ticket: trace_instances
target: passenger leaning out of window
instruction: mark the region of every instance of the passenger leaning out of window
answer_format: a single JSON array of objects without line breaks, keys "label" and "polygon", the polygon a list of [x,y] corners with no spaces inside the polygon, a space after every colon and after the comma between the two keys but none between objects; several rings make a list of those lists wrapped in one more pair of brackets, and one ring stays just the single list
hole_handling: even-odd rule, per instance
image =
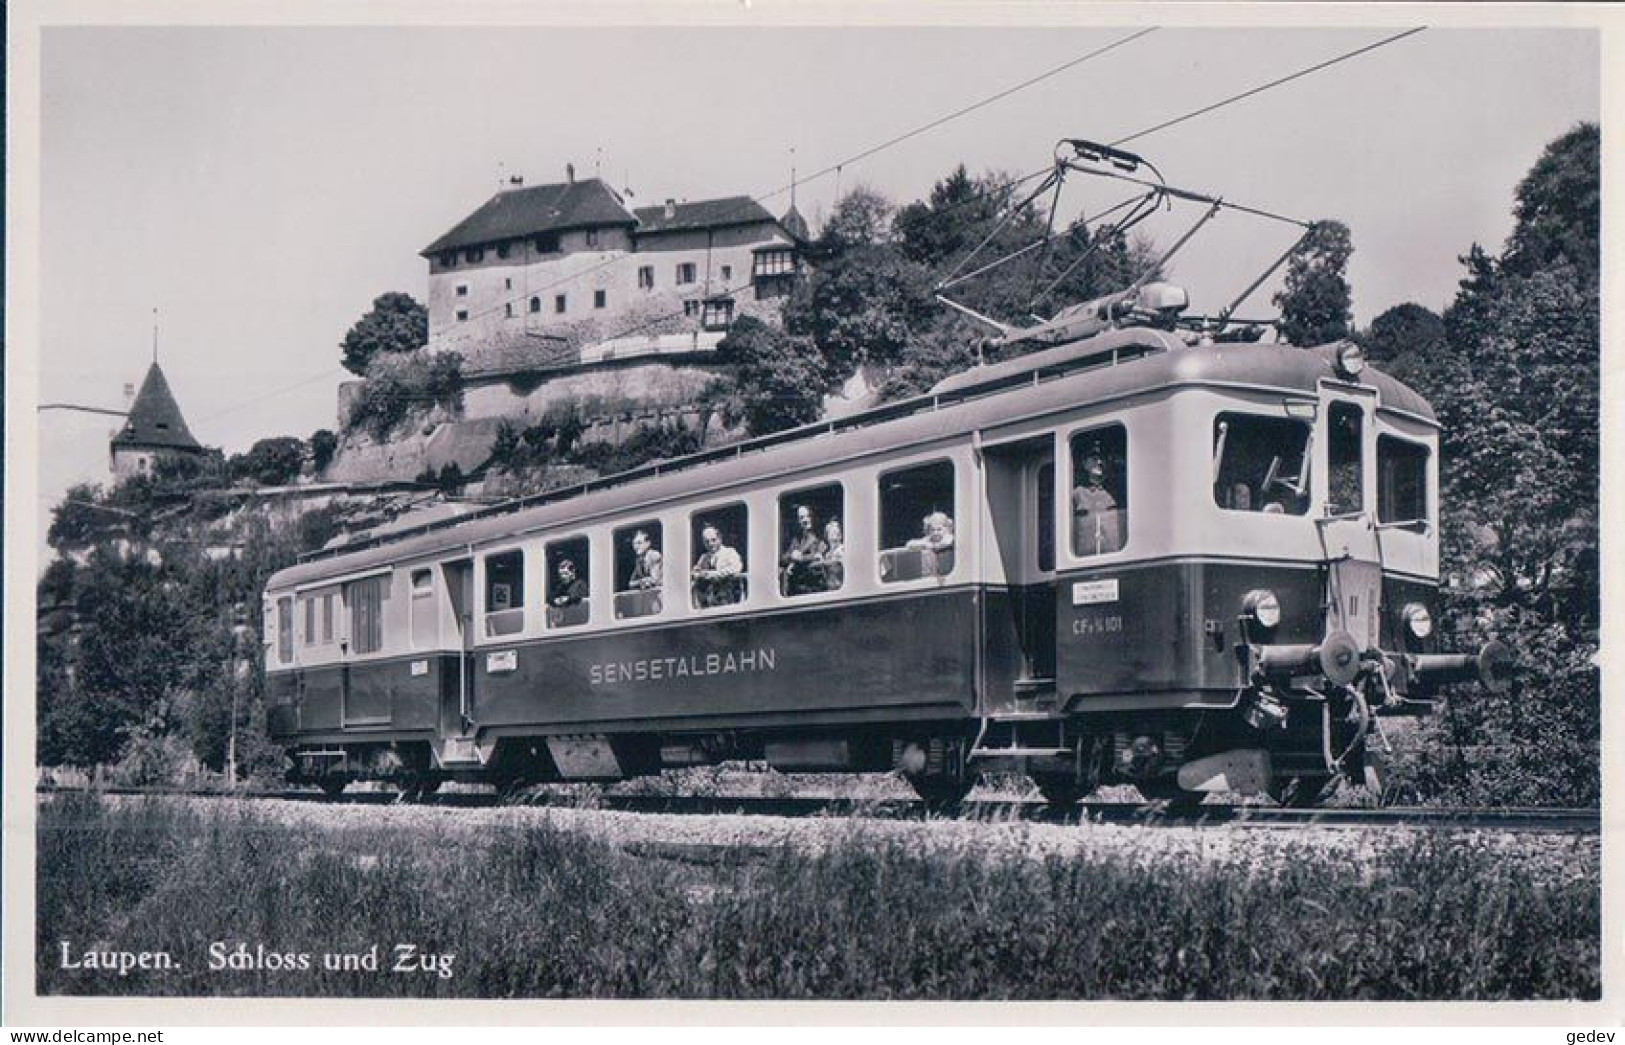
[{"label": "passenger leaning out of window", "polygon": [[942,576],[952,570],[952,552],[955,542],[954,520],[942,511],[933,511],[922,520],[922,536],[909,541],[905,547],[924,552],[924,572]]},{"label": "passenger leaning out of window", "polygon": [[651,538],[645,530],[638,530],[633,535],[631,542],[634,553],[634,564],[628,585],[630,590],[643,590],[658,591],[662,585],[662,557],[660,551],[654,548]]},{"label": "passenger leaning out of window", "polygon": [[704,551],[696,561],[692,571],[694,594],[697,605],[702,608],[740,602],[744,596],[742,585],[743,561],[736,550],[724,544],[719,531],[713,526],[706,526],[701,533]]},{"label": "passenger leaning out of window", "polygon": [[586,582],[578,576],[573,561],[564,558],[557,566],[558,583],[555,589],[557,593],[551,601],[554,606],[563,607],[580,604],[588,598],[589,591]]},{"label": "passenger leaning out of window", "polygon": [[826,542],[819,536],[811,508],[805,504],[795,508],[796,532],[791,536],[781,557],[781,589],[785,595],[800,595],[828,590],[825,574],[825,559],[828,549]]},{"label": "passenger leaning out of window", "polygon": [[826,550],[824,557],[824,574],[828,590],[837,590],[842,586],[844,579],[844,536],[841,522],[837,519],[832,519],[826,524],[825,531]]}]

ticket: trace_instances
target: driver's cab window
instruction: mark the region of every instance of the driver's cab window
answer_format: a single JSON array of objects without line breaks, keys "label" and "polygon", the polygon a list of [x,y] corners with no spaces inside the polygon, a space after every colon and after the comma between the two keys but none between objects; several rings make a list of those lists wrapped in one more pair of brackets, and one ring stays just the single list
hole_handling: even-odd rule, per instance
[{"label": "driver's cab window", "polygon": [[1363,508],[1363,412],[1358,405],[1346,402],[1333,402],[1329,414],[1327,515],[1346,515],[1360,512]]},{"label": "driver's cab window", "polygon": [[1087,557],[1120,551],[1126,541],[1128,516],[1126,440],[1126,428],[1118,424],[1076,433],[1070,441],[1073,478],[1070,490],[1072,545],[1074,556]]},{"label": "driver's cab window", "polygon": [[1213,432],[1213,497],[1222,509],[1271,514],[1304,515],[1309,505],[1311,425],[1306,421],[1224,411],[1216,417]]}]

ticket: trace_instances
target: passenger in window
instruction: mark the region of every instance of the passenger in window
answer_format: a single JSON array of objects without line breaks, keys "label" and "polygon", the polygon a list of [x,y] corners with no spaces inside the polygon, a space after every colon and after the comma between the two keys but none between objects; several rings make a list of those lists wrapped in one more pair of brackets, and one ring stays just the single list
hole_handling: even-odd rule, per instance
[{"label": "passenger in window", "polygon": [[693,586],[696,604],[702,608],[731,604],[743,600],[743,589],[741,583],[744,565],[737,551],[723,543],[720,533],[714,526],[706,526],[702,531],[702,543],[705,549],[692,568]]},{"label": "passenger in window", "polygon": [[662,557],[660,551],[654,548],[650,537],[646,531],[638,530],[633,535],[631,542],[634,553],[634,565],[629,581],[629,589],[634,590],[645,590],[658,591],[662,585]]},{"label": "passenger in window", "polygon": [[907,542],[906,548],[923,551],[924,555],[923,569],[925,573],[940,576],[952,571],[955,536],[953,519],[944,512],[936,511],[926,516],[922,521],[923,536]]},{"label": "passenger in window", "polygon": [[554,606],[563,607],[580,604],[588,598],[589,590],[585,581],[577,575],[574,563],[568,559],[564,559],[559,562],[557,569],[558,584],[555,589],[557,593],[551,601]]},{"label": "passenger in window", "polygon": [[799,504],[795,510],[797,525],[795,534],[791,537],[781,558],[781,590],[788,596],[808,594],[829,590],[824,573],[824,563],[827,547],[825,541],[819,536],[811,507]]},{"label": "passenger in window", "polygon": [[832,519],[826,524],[825,531],[826,550],[824,554],[824,577],[828,590],[836,590],[842,587],[844,580],[844,538],[842,525],[838,519]]},{"label": "passenger in window", "polygon": [[1074,553],[1081,556],[1094,555],[1120,550],[1122,543],[1122,525],[1118,501],[1105,486],[1106,465],[1097,444],[1081,462],[1079,481],[1072,491]]}]

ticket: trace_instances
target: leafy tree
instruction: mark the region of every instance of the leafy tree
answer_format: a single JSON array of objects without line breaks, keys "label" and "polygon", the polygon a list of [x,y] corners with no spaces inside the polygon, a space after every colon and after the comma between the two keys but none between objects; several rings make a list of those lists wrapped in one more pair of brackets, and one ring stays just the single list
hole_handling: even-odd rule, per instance
[{"label": "leafy tree", "polygon": [[246,454],[233,456],[228,464],[234,481],[248,480],[263,486],[280,486],[289,484],[299,476],[304,461],[304,443],[298,438],[285,436],[262,439],[255,442]]},{"label": "leafy tree", "polygon": [[718,348],[721,358],[739,365],[738,390],[749,433],[760,435],[809,423],[818,418],[827,384],[824,360],[810,338],[789,335],[748,316],[737,321]]},{"label": "leafy tree", "polygon": [[881,245],[890,241],[894,207],[883,194],[867,186],[860,185],[855,187],[837,201],[819,236],[816,247],[819,252],[834,254],[857,247]]},{"label": "leafy tree", "polygon": [[375,299],[370,310],[351,327],[340,344],[343,355],[343,366],[359,376],[365,376],[373,360],[378,356],[413,352],[428,343],[428,314],[426,309],[408,294],[390,291]]},{"label": "leafy tree", "polygon": [[1442,317],[1421,305],[1409,302],[1394,306],[1375,318],[1359,338],[1368,359],[1402,381],[1408,381],[1413,373],[1432,364],[1447,347],[1446,329]]},{"label": "leafy tree", "polygon": [[312,468],[318,475],[324,471],[336,455],[338,444],[337,436],[330,430],[324,428],[314,432],[308,441],[312,457]]},{"label": "leafy tree", "polygon": [[1599,240],[1600,218],[1600,133],[1597,124],[1582,123],[1549,145],[1517,189],[1514,215],[1517,223],[1499,263],[1509,273],[1523,277],[1566,261],[1584,278],[1596,279],[1600,262]]},{"label": "leafy tree", "polygon": [[898,359],[911,337],[937,319],[941,308],[931,299],[929,274],[919,265],[908,260],[891,246],[866,245],[849,248],[820,266],[790,297],[783,312],[786,329],[793,335],[812,338],[836,373],[845,375],[863,363],[888,365]]},{"label": "leafy tree", "polygon": [[888,375],[881,389],[882,398],[890,400],[924,394],[939,381],[976,364],[975,344],[985,334],[955,319],[911,340],[901,354],[897,364]]},{"label": "leafy tree", "polygon": [[1305,347],[1317,345],[1347,337],[1351,330],[1351,293],[1345,274],[1352,247],[1349,228],[1340,221],[1317,222],[1290,258],[1283,288],[1273,299],[1281,311],[1281,334],[1290,343]]},{"label": "leafy tree", "polygon": [[454,352],[432,353],[414,352],[406,355],[380,359],[373,363],[344,420],[345,431],[367,431],[380,440],[415,413],[424,413],[437,406],[453,410],[460,409],[462,356]]},{"label": "leafy tree", "polygon": [[84,483],[71,486],[63,498],[53,509],[52,520],[47,532],[47,544],[58,552],[81,548],[108,534],[108,530],[122,529],[122,518],[118,513],[108,511],[103,505],[103,491],[99,484]]}]

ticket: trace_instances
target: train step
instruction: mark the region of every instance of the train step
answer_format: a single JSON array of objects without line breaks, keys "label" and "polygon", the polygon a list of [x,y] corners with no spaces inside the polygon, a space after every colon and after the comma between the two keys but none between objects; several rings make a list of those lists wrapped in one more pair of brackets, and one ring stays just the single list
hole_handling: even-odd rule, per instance
[{"label": "train step", "polygon": [[444,739],[438,753],[438,759],[442,768],[463,768],[480,766],[482,762],[475,739],[471,736],[452,736]]}]

